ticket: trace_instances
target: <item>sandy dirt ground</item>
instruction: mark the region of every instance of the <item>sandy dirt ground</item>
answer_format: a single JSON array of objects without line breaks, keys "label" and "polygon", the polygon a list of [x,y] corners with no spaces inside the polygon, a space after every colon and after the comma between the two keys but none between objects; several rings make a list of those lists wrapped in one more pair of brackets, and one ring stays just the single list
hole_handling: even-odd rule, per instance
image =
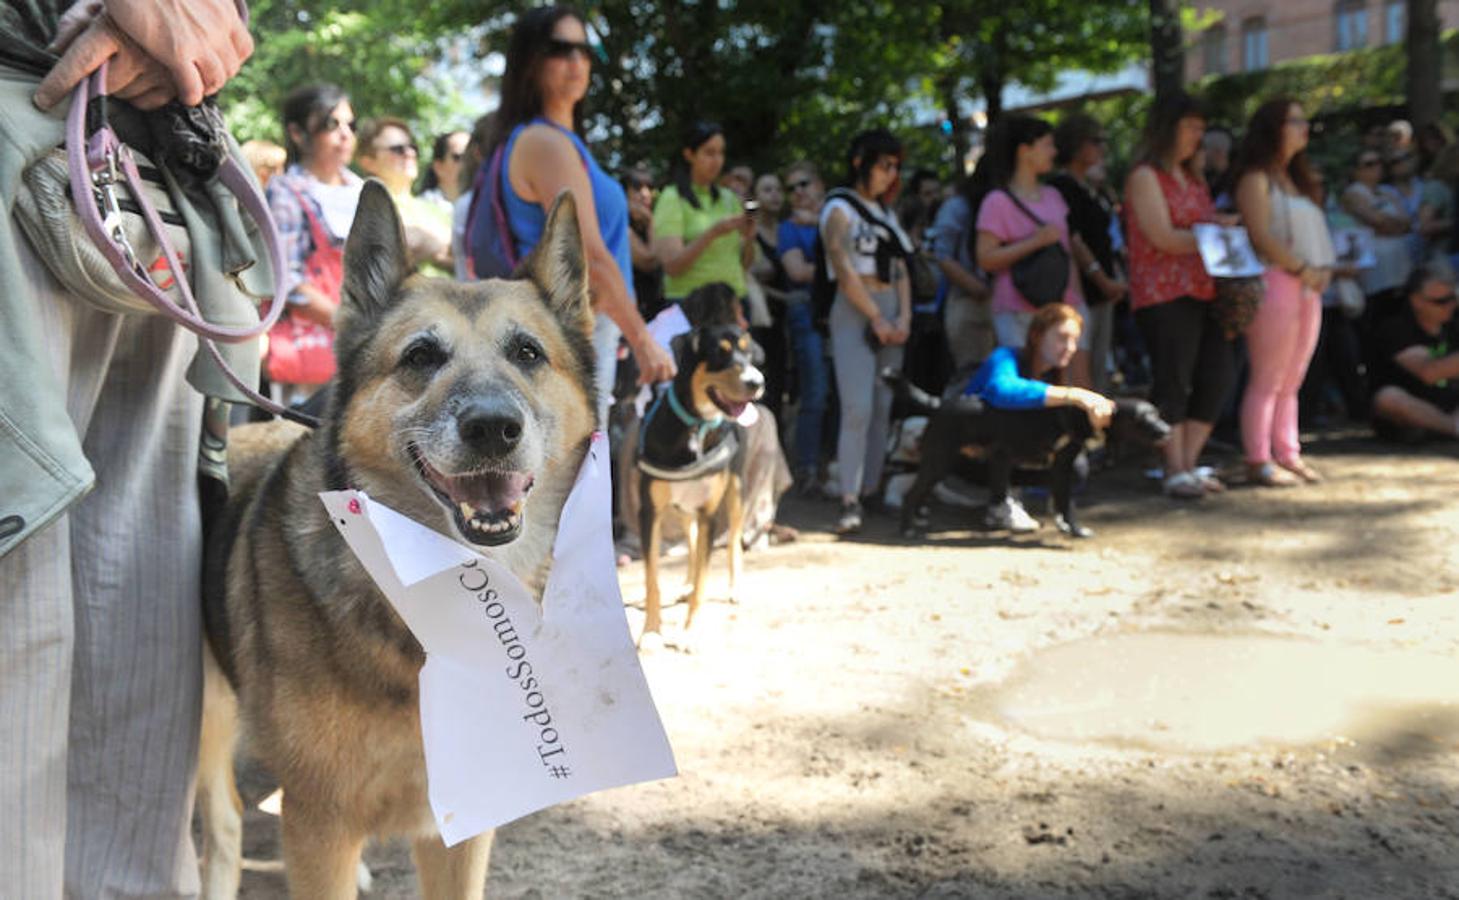
[{"label": "sandy dirt ground", "polygon": [[[801,542],[747,555],[742,603],[711,602],[696,625],[697,652],[658,651],[643,662],[682,771],[675,779],[606,792],[531,816],[499,830],[487,895],[511,898],[927,897],[1459,898],[1459,677],[1445,678],[1459,645],[1459,450],[1438,447],[1398,455],[1367,440],[1329,439],[1310,448],[1326,484],[1283,491],[1239,490],[1192,505],[1163,500],[1132,463],[1098,475],[1082,506],[1097,538],[1074,543],[1046,529],[1014,539],[969,528],[973,514],[940,509],[927,542],[901,542],[889,518],[875,516],[855,541],[830,536],[831,503],[787,503],[783,518],[805,529]],[[367,849],[376,898],[416,896],[407,849],[389,841]],[[245,848],[252,858],[278,858],[278,820],[251,811]],[[619,573],[635,633],[641,619],[642,571],[636,563]],[[244,897],[284,897],[280,873],[246,872]],[[683,578],[679,561],[666,568],[666,593]],[[719,554],[710,594],[725,593]],[[264,787],[255,775],[245,784],[253,801]]]}]

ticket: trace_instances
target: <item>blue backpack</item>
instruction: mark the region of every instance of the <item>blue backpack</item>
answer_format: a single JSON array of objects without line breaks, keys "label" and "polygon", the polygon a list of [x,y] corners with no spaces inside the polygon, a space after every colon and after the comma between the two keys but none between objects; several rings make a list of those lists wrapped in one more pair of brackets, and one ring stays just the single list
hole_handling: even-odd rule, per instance
[{"label": "blue backpack", "polygon": [[507,278],[513,274],[520,259],[510,228],[500,189],[504,154],[506,143],[504,141],[480,167],[473,184],[465,231],[465,243],[467,250],[466,268],[468,279]]}]

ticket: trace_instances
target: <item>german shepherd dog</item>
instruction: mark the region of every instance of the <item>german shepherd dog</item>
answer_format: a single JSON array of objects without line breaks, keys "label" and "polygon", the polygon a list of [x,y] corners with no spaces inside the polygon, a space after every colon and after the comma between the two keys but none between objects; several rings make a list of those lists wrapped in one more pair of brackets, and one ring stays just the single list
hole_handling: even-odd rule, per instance
[{"label": "german shepherd dog", "polygon": [[661,597],[657,572],[664,516],[679,515],[689,546],[690,587],[684,628],[686,633],[704,597],[716,515],[724,505],[728,524],[729,592],[732,602],[741,565],[744,512],[742,493],[746,456],[746,431],[734,421],[764,392],[765,378],[753,360],[758,349],[734,313],[735,295],[724,285],[708,285],[685,299],[684,307],[693,329],[674,340],[678,374],[657,396],[645,414],[637,449],[640,506],[639,521],[646,580],[645,621],[640,645],[651,646],[661,639]]},{"label": "german shepherd dog", "polygon": [[[988,487],[990,505],[1004,502],[1018,466],[1047,467],[1057,529],[1076,539],[1094,537],[1093,530],[1079,524],[1073,499],[1074,471],[1077,458],[1096,433],[1085,411],[1072,405],[1023,410],[998,409],[986,406],[976,397],[933,398],[910,383],[902,372],[885,368],[881,379],[893,388],[899,401],[930,418],[920,444],[921,457],[915,482],[902,497],[901,530],[905,538],[919,537],[928,526],[922,511],[935,485],[955,470],[967,474],[980,462],[986,462],[984,481]],[[1111,442],[1156,448],[1169,439],[1171,429],[1151,402],[1130,398],[1117,399],[1106,437]]]},{"label": "german shepherd dog", "polygon": [[239,885],[241,805],[233,780],[232,755],[239,720],[253,752],[283,788],[282,830],[285,865],[292,897],[319,900],[356,897],[356,873],[364,843],[372,835],[411,837],[422,894],[428,898],[480,898],[484,890],[492,833],[446,848],[435,826],[428,802],[417,689],[424,651],[329,521],[317,493],[353,487],[416,520],[467,543],[510,568],[540,600],[561,512],[595,430],[594,370],[585,265],[574,202],[566,193],[551,206],[540,245],[523,264],[517,280],[461,284],[409,275],[401,221],[383,185],[365,183],[346,248],[336,344],[339,366],[320,429],[299,436],[297,426],[263,426],[262,434],[240,429],[233,444],[234,496],[208,537],[204,594],[209,654],[198,790],[204,836],[203,897],[235,897]]}]

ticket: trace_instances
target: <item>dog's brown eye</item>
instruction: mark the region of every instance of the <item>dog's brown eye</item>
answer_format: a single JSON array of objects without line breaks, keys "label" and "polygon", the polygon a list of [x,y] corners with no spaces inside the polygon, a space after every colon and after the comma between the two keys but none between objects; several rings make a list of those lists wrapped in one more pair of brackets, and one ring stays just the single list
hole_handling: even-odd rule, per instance
[{"label": "dog's brown eye", "polygon": [[517,361],[523,363],[535,363],[541,360],[544,355],[540,347],[529,341],[522,341],[517,346],[514,354]]},{"label": "dog's brown eye", "polygon": [[445,364],[447,356],[443,348],[438,344],[432,341],[417,341],[409,346],[402,355],[400,365],[405,368],[420,371],[427,371],[436,369]]}]

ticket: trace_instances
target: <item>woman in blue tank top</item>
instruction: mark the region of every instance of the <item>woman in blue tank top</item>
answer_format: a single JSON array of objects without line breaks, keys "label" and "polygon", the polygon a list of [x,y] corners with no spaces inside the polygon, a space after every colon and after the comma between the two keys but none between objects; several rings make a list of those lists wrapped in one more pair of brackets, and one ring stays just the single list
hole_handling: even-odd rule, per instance
[{"label": "woman in blue tank top", "polygon": [[532,9],[521,16],[513,29],[502,86],[502,101],[485,155],[489,159],[496,147],[505,144],[501,191],[511,233],[522,255],[530,252],[542,235],[547,205],[563,190],[571,191],[576,202],[589,274],[589,288],[596,317],[594,343],[598,364],[600,422],[604,422],[611,397],[620,334],[626,338],[639,366],[641,384],[667,380],[675,375],[674,360],[650,335],[633,299],[627,201],[621,186],[601,169],[580,137],[583,101],[589,85],[591,54],[583,21],[569,8],[557,6]]}]

